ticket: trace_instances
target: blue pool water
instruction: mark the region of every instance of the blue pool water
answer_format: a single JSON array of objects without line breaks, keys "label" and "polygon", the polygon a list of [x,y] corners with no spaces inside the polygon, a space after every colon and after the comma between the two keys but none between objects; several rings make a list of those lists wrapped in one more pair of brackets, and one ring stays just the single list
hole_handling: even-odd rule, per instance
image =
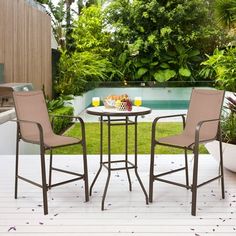
[{"label": "blue pool water", "polygon": [[[154,110],[187,110],[189,105],[189,100],[143,100],[142,102],[142,106],[150,108]],[[87,107],[91,107],[93,105],[91,104]],[[100,104],[103,105],[103,104],[104,103]]]},{"label": "blue pool water", "polygon": [[148,107],[154,110],[156,109],[161,110],[183,110],[188,109],[189,103],[189,101],[187,100],[143,100],[142,106]]}]

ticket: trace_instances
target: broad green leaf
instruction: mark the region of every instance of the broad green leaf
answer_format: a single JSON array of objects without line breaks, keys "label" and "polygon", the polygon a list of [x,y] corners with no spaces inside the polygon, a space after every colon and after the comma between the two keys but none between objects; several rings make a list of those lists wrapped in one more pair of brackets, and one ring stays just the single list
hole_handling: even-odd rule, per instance
[{"label": "broad green leaf", "polygon": [[160,67],[164,69],[169,69],[171,67],[166,63],[161,63]]},{"label": "broad green leaf", "polygon": [[164,70],[161,70],[155,73],[154,76],[155,80],[159,82],[163,82],[167,81],[172,78],[176,75],[176,72],[173,70],[168,69]]},{"label": "broad green leaf", "polygon": [[141,61],[143,64],[146,64],[151,62],[151,59],[149,58],[142,58]]},{"label": "broad green leaf", "polygon": [[167,55],[171,57],[173,57],[177,55],[175,51],[167,51]]},{"label": "broad green leaf", "polygon": [[[140,61],[136,61],[133,63],[136,68],[142,67],[143,65],[144,64]],[[131,62],[131,61],[130,60],[130,62]]]},{"label": "broad green leaf", "polygon": [[121,53],[119,57],[119,61],[123,64],[126,62],[127,56],[126,52],[122,52],[124,53]]},{"label": "broad green leaf", "polygon": [[158,61],[150,63],[150,66],[155,66],[159,64],[159,62]]},{"label": "broad green leaf", "polygon": [[200,62],[202,58],[199,56],[193,56],[195,57],[191,57],[191,61],[196,62]]},{"label": "broad green leaf", "polygon": [[183,68],[182,66],[179,70],[179,74],[182,76],[186,77],[190,77],[191,75],[191,71],[187,68]]},{"label": "broad green leaf", "polygon": [[171,64],[178,64],[178,61],[176,60],[169,60],[168,63]]},{"label": "broad green leaf", "polygon": [[149,70],[146,68],[138,68],[140,69],[136,72],[135,77],[139,79],[140,78]]},{"label": "broad green leaf", "polygon": [[181,55],[185,53],[186,50],[183,45],[176,45],[176,51],[179,52],[177,53]]},{"label": "broad green leaf", "polygon": [[189,57],[194,57],[199,55],[200,53],[200,51],[196,49],[195,50],[191,50],[188,54]]}]

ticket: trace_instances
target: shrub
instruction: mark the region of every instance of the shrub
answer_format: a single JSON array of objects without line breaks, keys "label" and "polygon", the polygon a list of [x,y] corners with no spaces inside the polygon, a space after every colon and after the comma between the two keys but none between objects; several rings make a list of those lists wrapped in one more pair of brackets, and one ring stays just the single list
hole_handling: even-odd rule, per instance
[{"label": "shrub", "polygon": [[214,53],[212,56],[208,56],[208,59],[202,63],[204,67],[201,72],[205,78],[215,78],[217,88],[235,92],[236,90],[236,72],[235,68],[236,60],[236,48],[234,47],[230,47],[223,50],[215,49]]},{"label": "shrub", "polygon": [[60,59],[59,66],[60,70],[58,79],[55,84],[55,89],[58,94],[68,95],[71,94],[76,95],[80,95],[87,91],[86,87],[87,87],[89,83],[93,82],[94,83],[108,79],[107,71],[112,71],[112,64],[108,60],[104,58],[100,55],[89,52],[74,52],[71,56],[63,52]]},{"label": "shrub", "polygon": [[66,50],[62,52],[58,66],[59,66],[59,72],[57,80],[55,83],[55,89],[57,93],[66,95],[71,94],[76,95],[80,95],[89,90],[97,86],[99,82],[109,80],[117,74],[120,74],[110,60],[109,55],[112,50],[110,46],[111,34],[106,28],[101,7],[91,6],[83,9],[80,16],[77,21],[74,22],[72,37],[73,41],[73,50],[70,51]]},{"label": "shrub", "polygon": [[68,94],[68,96],[60,95],[60,96],[56,98],[51,100],[47,99],[46,100],[47,108],[49,113],[55,111],[53,110],[57,110],[57,109],[65,107],[64,103],[65,103],[66,100],[68,105],[69,104],[71,103],[69,101],[73,99],[73,96],[69,96]]},{"label": "shrub", "polygon": [[206,52],[212,52],[215,45],[220,45],[224,37],[220,37],[222,34],[212,18],[212,6],[211,1],[203,0],[170,0],[166,1],[146,0],[112,0],[106,9],[107,22],[111,25],[112,32],[113,54],[113,60],[123,74],[126,80],[155,80],[159,82],[164,82],[170,80],[179,80],[190,81],[199,79],[199,70],[200,64]]},{"label": "shrub", "polygon": [[225,142],[233,144],[236,144],[236,115],[235,113],[231,113],[224,117],[223,116],[222,123],[222,140]]},{"label": "shrub", "polygon": [[227,114],[223,117],[222,124],[222,135],[223,141],[228,143],[235,144],[236,144],[236,94],[235,92],[233,97],[227,97],[228,102],[225,108],[228,110]]},{"label": "shrub", "polygon": [[[56,117],[54,118],[53,119],[53,129],[56,134],[59,134],[66,130],[65,129],[69,127],[71,123],[71,118],[64,118]],[[53,110],[50,114],[51,115],[68,115],[72,116],[73,114],[73,107],[71,107],[67,106],[69,107],[64,107]]]}]

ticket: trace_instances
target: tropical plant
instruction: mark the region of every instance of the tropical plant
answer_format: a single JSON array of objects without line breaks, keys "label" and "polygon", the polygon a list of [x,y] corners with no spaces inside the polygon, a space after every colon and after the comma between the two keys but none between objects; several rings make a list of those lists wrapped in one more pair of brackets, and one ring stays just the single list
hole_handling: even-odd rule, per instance
[{"label": "tropical plant", "polygon": [[[175,0],[162,1],[150,0],[145,1],[143,0],[112,0],[106,10],[107,22],[109,23],[113,33],[112,41],[114,46],[113,56],[114,62],[124,74],[126,80],[135,80],[137,79],[165,81],[171,79],[183,79],[191,80],[197,77],[201,56],[203,56],[206,49],[211,52],[212,46],[209,50],[209,45],[213,45],[212,41],[216,42],[220,35],[218,30],[213,27],[213,21],[210,7],[207,0],[194,0],[190,1],[182,0],[177,1]],[[204,41],[208,41],[205,45]]]},{"label": "tropical plant", "polygon": [[[107,0],[85,0],[87,1],[79,0],[59,0],[56,2],[53,0],[35,0],[38,2],[47,6],[47,10],[52,20],[52,26],[54,35],[60,48],[64,49],[67,47],[70,51],[71,44],[73,44],[73,41],[71,37],[71,33],[73,32],[73,27],[72,22],[77,19],[80,15],[83,9],[83,8],[88,7],[92,5],[102,6],[106,1]],[[77,7],[77,10],[75,7],[71,8],[73,3],[76,3]]]},{"label": "tropical plant", "polygon": [[[73,116],[73,111],[74,111],[73,107],[69,106],[65,106],[67,107],[63,107],[55,109],[51,112],[50,111],[50,116],[51,116],[53,123],[53,129],[56,134],[60,134],[62,133],[71,126],[72,122],[72,118],[68,117],[64,117],[67,116]],[[53,119],[53,115],[56,116],[56,115],[61,116],[65,116],[63,117],[54,117]]]},{"label": "tropical plant", "polygon": [[78,20],[74,24],[74,30],[72,34],[72,37],[74,41],[74,51],[69,53],[66,51],[62,52],[59,64],[59,75],[55,85],[56,91],[62,94],[69,94],[80,95],[87,90],[92,88],[101,81],[107,80],[113,77],[114,75],[119,73],[112,64],[109,59],[109,54],[111,50],[110,44],[111,34],[104,30],[105,27],[101,7],[91,6],[87,8],[84,8]]},{"label": "tropical plant", "polygon": [[86,91],[94,87],[98,83],[107,79],[109,79],[108,75],[113,72],[113,68],[111,63],[106,58],[102,58],[100,55],[88,52],[84,52],[80,53],[79,52],[75,52],[69,55],[64,52],[61,56],[59,64],[59,77],[55,84],[55,89],[57,93],[66,95],[71,94],[76,95],[80,95]]},{"label": "tropical plant", "polygon": [[66,30],[65,21],[66,15],[65,4],[65,0],[58,0],[57,5],[54,1],[50,0],[42,0],[41,2],[47,6],[47,11],[48,13],[51,17],[53,33],[58,44],[60,49],[61,48],[64,49],[66,45]]},{"label": "tropical plant", "polygon": [[190,48],[188,49],[181,45],[176,45],[173,51],[169,50],[162,53],[162,57],[158,58],[159,57],[152,57],[152,56],[144,58],[137,58],[134,61],[133,66],[136,72],[134,76],[135,78],[141,80],[148,81],[153,79],[159,82],[163,82],[167,81],[172,78],[177,78],[181,80],[185,80],[193,75],[194,67],[194,63],[201,61],[200,54],[199,50],[194,50]]},{"label": "tropical plant", "polygon": [[163,56],[160,60],[161,60],[160,69],[157,73],[157,80],[160,81],[162,77],[167,77],[165,76],[171,73],[172,75],[173,76],[168,76],[168,79],[176,77],[179,80],[188,80],[190,79],[194,80],[195,73],[196,75],[197,73],[197,69],[195,65],[199,63],[202,59],[200,56],[200,50],[196,49],[187,48],[182,45],[175,45],[175,46],[174,50],[168,50]]},{"label": "tropical plant", "polygon": [[236,113],[236,93],[232,94],[235,96],[233,97],[227,97],[227,101],[228,99],[227,103],[227,107],[230,111],[232,113]]},{"label": "tropical plant", "polygon": [[[72,31],[72,27],[71,24],[73,20],[73,14],[71,14],[71,7],[72,3],[76,0],[60,0],[56,3],[52,0],[42,0],[38,2],[40,2],[48,6],[47,10],[51,17],[52,23],[53,32],[56,40],[59,46],[59,48],[64,49],[71,43],[71,37],[70,35]],[[82,3],[81,7],[83,6],[82,1],[77,1]],[[76,16],[78,16],[77,13]]]},{"label": "tropical plant", "polygon": [[[217,48],[214,50],[213,55],[207,55],[207,60],[202,63],[204,67],[200,73],[206,78],[210,78],[215,79],[216,83],[216,87],[227,90],[236,92],[236,72],[235,68],[236,58],[236,48],[233,46],[228,46],[221,50]],[[230,30],[235,27],[236,19],[236,0],[215,0],[215,10],[217,17],[218,21],[226,28],[226,27]],[[231,45],[234,43],[231,41]]]},{"label": "tropical plant", "polygon": [[72,116],[73,114],[74,109],[71,105],[70,99],[71,100],[74,98],[71,96],[67,96],[61,95],[58,97],[54,99],[49,99],[49,98],[45,96],[45,93],[43,89],[45,99],[46,101],[47,108],[50,115],[50,118],[53,124],[53,128],[54,132],[58,134],[65,131],[65,129],[69,127],[71,124],[71,118],[61,117],[53,117],[53,115],[56,116],[54,115]]},{"label": "tropical plant", "polygon": [[201,63],[204,67],[201,72],[202,75],[207,78],[215,78],[216,86],[217,88],[224,89],[226,90],[235,92],[236,90],[236,67],[235,69],[236,61],[236,48],[234,47],[229,47],[228,49],[222,50],[216,49],[213,54],[212,56],[207,55],[208,59]]},{"label": "tropical plant", "polygon": [[109,55],[110,51],[112,50],[110,46],[111,37],[111,33],[106,30],[106,25],[103,17],[102,8],[98,6],[93,5],[83,9],[81,14],[79,18],[74,22],[73,27],[74,29],[72,35],[74,42],[75,46],[74,46],[77,52],[89,52],[105,56]]},{"label": "tropical plant", "polygon": [[222,134],[223,141],[228,143],[235,144],[236,144],[236,93],[233,93],[235,94],[231,97],[227,97],[227,103],[226,108],[228,111],[224,117],[223,115],[222,128]]},{"label": "tropical plant", "polygon": [[46,98],[46,102],[47,108],[49,112],[53,112],[55,110],[65,107],[65,101],[68,104],[70,104],[70,102],[68,102],[74,98],[72,96],[68,96],[60,95],[60,96],[54,99],[49,100],[51,99]]},{"label": "tropical plant", "polygon": [[236,1],[234,0],[216,0],[215,3],[215,9],[218,20],[223,26],[223,27],[227,27],[230,31],[230,29],[235,27],[236,19]]}]

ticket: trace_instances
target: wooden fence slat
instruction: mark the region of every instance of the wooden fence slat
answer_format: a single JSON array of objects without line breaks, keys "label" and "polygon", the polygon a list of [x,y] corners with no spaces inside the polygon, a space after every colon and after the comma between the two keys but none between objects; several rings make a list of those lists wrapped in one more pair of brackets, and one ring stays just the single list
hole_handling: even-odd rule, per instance
[{"label": "wooden fence slat", "polygon": [[[4,28],[5,22],[5,11],[1,10],[0,11],[0,33],[1,31],[0,36],[0,63],[3,63],[4,61],[4,45],[5,39],[4,41],[5,31],[5,26]],[[5,9],[6,1],[0,1],[0,9]]]},{"label": "wooden fence slat", "polygon": [[13,28],[14,21],[13,14],[14,6],[13,8],[14,2],[12,1],[8,1],[6,0],[5,19],[5,34],[4,41],[5,39],[4,48],[5,52],[4,59],[3,64],[4,62],[4,81],[7,82],[13,82],[13,59],[14,55],[13,50],[13,44],[14,26]]},{"label": "wooden fence slat", "polygon": [[24,0],[0,0],[0,7],[0,63],[4,63],[5,70],[5,74],[4,78],[5,82],[27,82],[32,83],[35,89],[41,89],[44,85],[46,89],[46,93],[51,97],[51,84],[52,86],[51,77],[51,19],[47,14],[31,6]]}]

